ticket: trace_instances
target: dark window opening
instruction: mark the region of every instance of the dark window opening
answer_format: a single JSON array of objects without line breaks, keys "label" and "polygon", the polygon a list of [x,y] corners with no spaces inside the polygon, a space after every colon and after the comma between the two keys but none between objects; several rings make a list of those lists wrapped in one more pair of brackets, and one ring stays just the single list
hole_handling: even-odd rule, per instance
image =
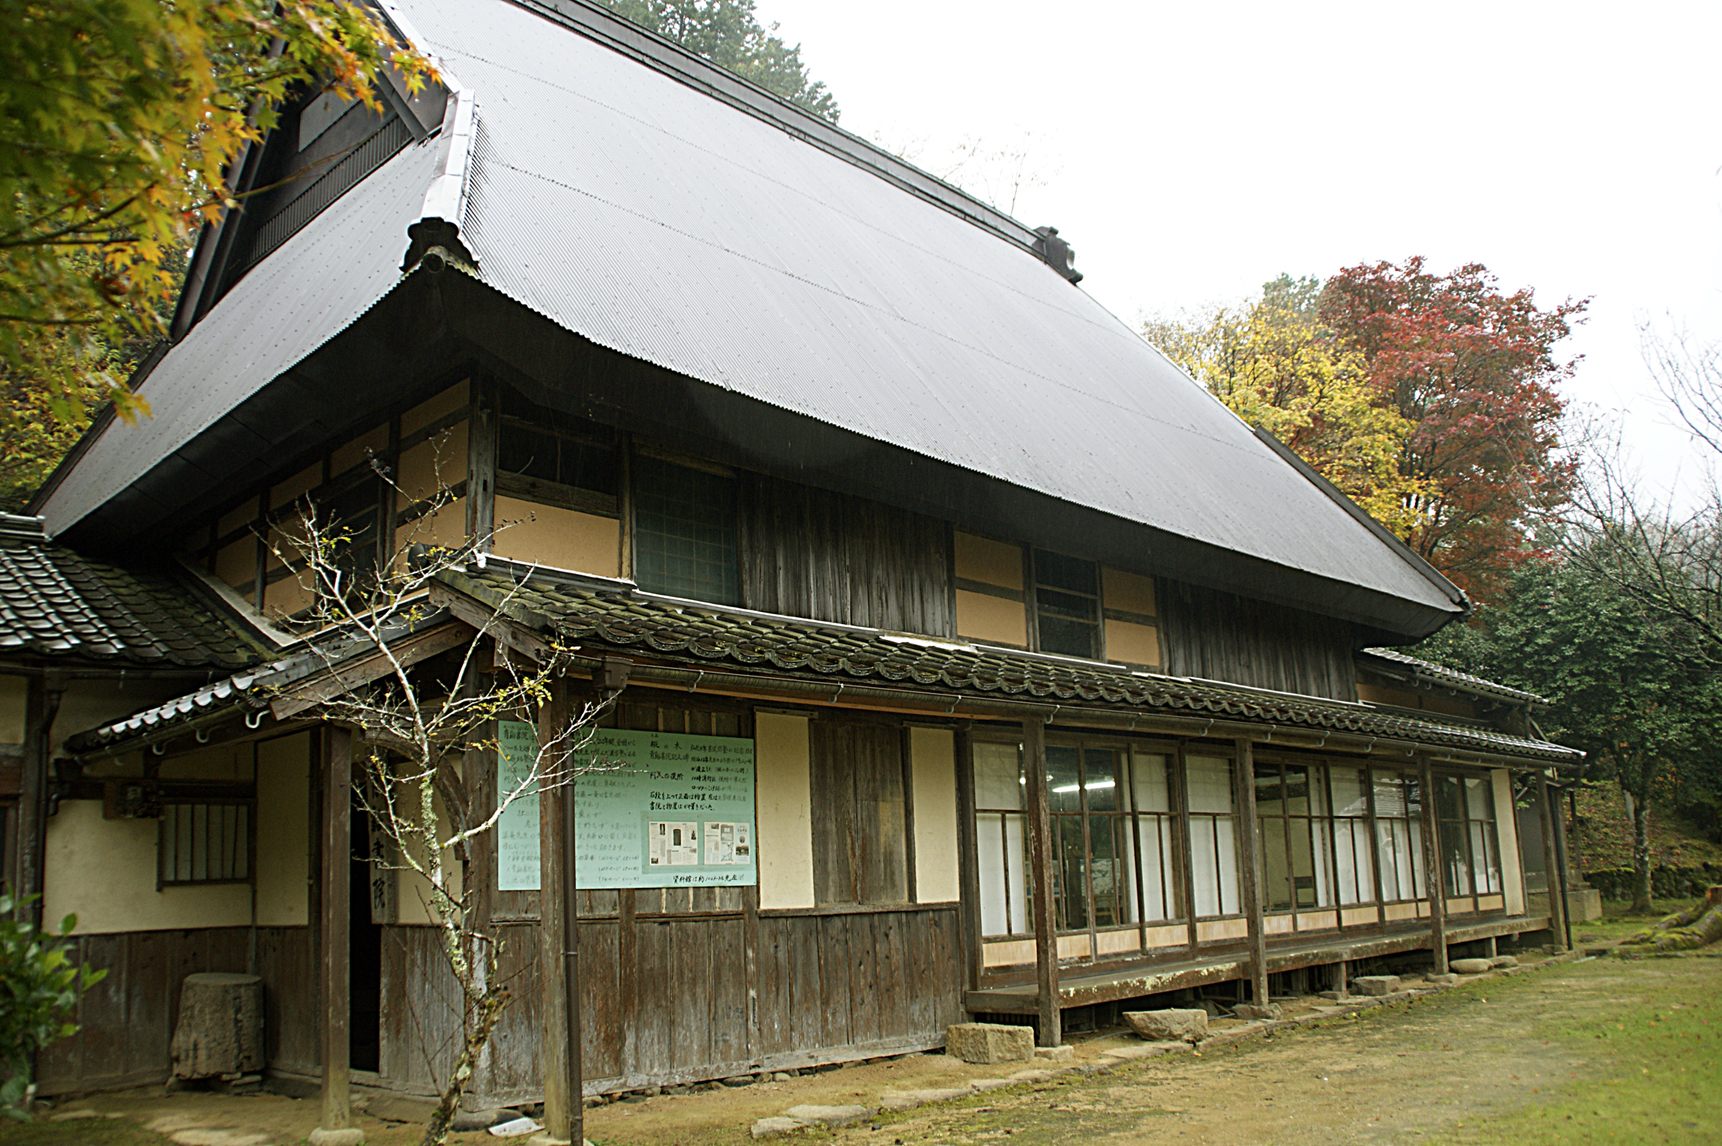
[{"label": "dark window opening", "polygon": [[735,481],[729,477],[644,457],[636,459],[633,471],[635,542],[635,579],[642,589],[677,597],[730,605],[740,604],[737,514]]},{"label": "dark window opening", "polygon": [[1036,626],[1039,651],[1093,659],[1099,656],[1100,608],[1098,566],[1093,562],[1036,549],[1033,555]]},{"label": "dark window opening", "polygon": [[582,419],[569,417],[531,403],[512,390],[503,387],[498,446],[498,489],[548,503],[615,514],[620,486],[620,453],[614,430]]}]

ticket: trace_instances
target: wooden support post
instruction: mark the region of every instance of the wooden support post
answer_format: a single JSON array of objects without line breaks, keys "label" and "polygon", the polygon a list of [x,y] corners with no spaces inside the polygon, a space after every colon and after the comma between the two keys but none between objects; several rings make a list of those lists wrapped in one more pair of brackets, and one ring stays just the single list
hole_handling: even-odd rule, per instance
[{"label": "wooden support post", "polygon": [[959,862],[961,889],[958,910],[963,939],[965,985],[968,990],[978,989],[981,980],[984,952],[981,931],[977,833],[974,802],[973,747],[969,726],[965,724],[956,730],[954,740],[957,787]]},{"label": "wooden support post", "polygon": [[322,997],[321,1110],[319,1131],[327,1132],[312,1141],[355,1141],[350,1100],[350,960],[353,767],[353,733],[348,727],[326,726],[323,731],[323,842],[321,860],[320,976]]},{"label": "wooden support post", "polygon": [[1027,783],[1033,918],[1036,948],[1038,1040],[1040,1046],[1058,1046],[1062,1041],[1058,963],[1057,920],[1054,896],[1053,850],[1047,781],[1044,721],[1037,716],[1025,720],[1023,727],[1023,767]]},{"label": "wooden support post", "polygon": [[499,446],[499,398],[496,384],[486,379],[476,379],[472,385],[467,459],[463,459],[466,466],[465,494],[467,513],[467,533],[479,551],[488,553],[493,549],[496,462]]},{"label": "wooden support post", "polygon": [[1419,782],[1422,798],[1421,833],[1425,862],[1426,887],[1430,905],[1430,938],[1435,974],[1445,974],[1449,971],[1445,921],[1445,897],[1439,842],[1439,823],[1434,779],[1429,760],[1419,759]]},{"label": "wooden support post", "polygon": [[1347,961],[1341,960],[1329,966],[1329,989],[1335,993],[1339,998],[1346,998],[1349,993],[1348,982],[1349,978]]},{"label": "wooden support post", "polygon": [[1566,905],[1564,901],[1556,833],[1560,826],[1560,814],[1555,805],[1554,796],[1545,775],[1538,773],[1538,794],[1540,809],[1540,822],[1546,878],[1550,933],[1555,946],[1564,947]]},{"label": "wooden support post", "polygon": [[1258,839],[1259,828],[1253,770],[1253,745],[1246,737],[1235,741],[1234,788],[1239,820],[1237,833],[1242,904],[1247,920],[1250,946],[1251,1000],[1255,1005],[1266,1005],[1269,1001],[1266,936],[1262,903]]},{"label": "wooden support post", "polygon": [[16,849],[13,857],[16,900],[13,911],[16,917],[37,924],[42,923],[41,896],[44,888],[42,859],[45,843],[48,795],[48,765],[51,743],[50,729],[58,699],[51,700],[43,675],[37,673],[27,677],[16,839],[7,843]]},{"label": "wooden support post", "polygon": [[[576,927],[577,923],[572,783],[546,784],[540,792],[540,1027],[544,1098],[544,1136],[555,1141],[581,1142],[583,1135],[583,1110]],[[556,742],[567,723],[571,707],[565,682],[557,681],[551,700],[540,709],[538,733],[540,745]],[[546,766],[560,772],[553,762]]]}]

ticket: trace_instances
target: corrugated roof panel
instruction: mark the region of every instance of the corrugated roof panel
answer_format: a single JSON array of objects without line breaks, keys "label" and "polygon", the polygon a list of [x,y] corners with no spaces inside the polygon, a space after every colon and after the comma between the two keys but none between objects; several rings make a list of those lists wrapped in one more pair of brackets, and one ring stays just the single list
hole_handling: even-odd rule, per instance
[{"label": "corrugated roof panel", "polygon": [[58,535],[187,443],[244,400],[348,326],[400,279],[399,263],[408,243],[406,227],[416,220],[435,169],[436,153],[433,145],[411,145],[349,191],[343,201],[320,215],[268,257],[263,269],[244,278],[159,363],[140,388],[153,413],[132,426],[116,420],[101,433],[41,509],[51,532]]},{"label": "corrugated roof panel", "polygon": [[1031,489],[1273,562],[1451,611],[1454,604],[1415,567],[1310,483],[1122,323],[1027,251],[846,161],[560,25],[501,0],[403,0],[410,21],[476,97],[480,130],[464,237],[488,283],[585,338],[681,374]]}]

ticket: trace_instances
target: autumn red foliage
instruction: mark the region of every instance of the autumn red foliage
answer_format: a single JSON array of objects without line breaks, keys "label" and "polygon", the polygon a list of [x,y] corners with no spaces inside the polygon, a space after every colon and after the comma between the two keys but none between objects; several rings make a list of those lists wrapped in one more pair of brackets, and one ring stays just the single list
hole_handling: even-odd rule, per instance
[{"label": "autumn red foliage", "polygon": [[1429,492],[1418,495],[1408,543],[1478,600],[1496,595],[1507,572],[1531,552],[1530,523],[1536,513],[1562,503],[1574,480],[1573,464],[1561,456],[1559,430],[1564,404],[1557,387],[1572,374],[1578,360],[1557,358],[1556,347],[1583,316],[1588,300],[1566,300],[1548,309],[1538,307],[1529,288],[1506,294],[1483,264],[1467,264],[1446,275],[1431,273],[1420,256],[1398,264],[1383,262],[1346,267],[1323,285],[1320,319],[1366,357],[1371,383],[1416,427],[1402,446],[1401,471]]}]

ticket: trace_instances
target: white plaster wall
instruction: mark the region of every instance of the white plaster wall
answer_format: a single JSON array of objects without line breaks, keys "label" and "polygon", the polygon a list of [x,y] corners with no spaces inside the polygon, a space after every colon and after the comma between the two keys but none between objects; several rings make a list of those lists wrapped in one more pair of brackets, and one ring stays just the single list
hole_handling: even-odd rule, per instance
[{"label": "white plaster wall", "polygon": [[960,897],[956,773],[954,733],[948,729],[916,728],[910,730],[910,742],[917,901],[924,903],[957,901]]},{"label": "white plaster wall", "polygon": [[814,906],[810,757],[808,719],[799,716],[762,712],[756,715],[756,803],[760,907],[765,908],[794,908]]},{"label": "white plaster wall", "polygon": [[158,823],[154,820],[103,820],[101,801],[65,801],[48,823],[45,859],[44,918],[56,926],[67,913],[77,914],[77,934],[183,929],[249,925],[252,917],[252,887],[242,884],[156,889]]},{"label": "white plaster wall", "polygon": [[303,926],[309,923],[310,834],[311,830],[310,787],[312,741],[310,733],[304,732],[262,742],[257,746],[256,789],[256,860],[257,922],[259,926]]},{"label": "white plaster wall", "polygon": [[1513,800],[1510,772],[1506,769],[1496,769],[1491,774],[1499,846],[1501,854],[1502,876],[1506,912],[1511,915],[1522,915],[1525,910],[1525,891],[1516,812]]}]

